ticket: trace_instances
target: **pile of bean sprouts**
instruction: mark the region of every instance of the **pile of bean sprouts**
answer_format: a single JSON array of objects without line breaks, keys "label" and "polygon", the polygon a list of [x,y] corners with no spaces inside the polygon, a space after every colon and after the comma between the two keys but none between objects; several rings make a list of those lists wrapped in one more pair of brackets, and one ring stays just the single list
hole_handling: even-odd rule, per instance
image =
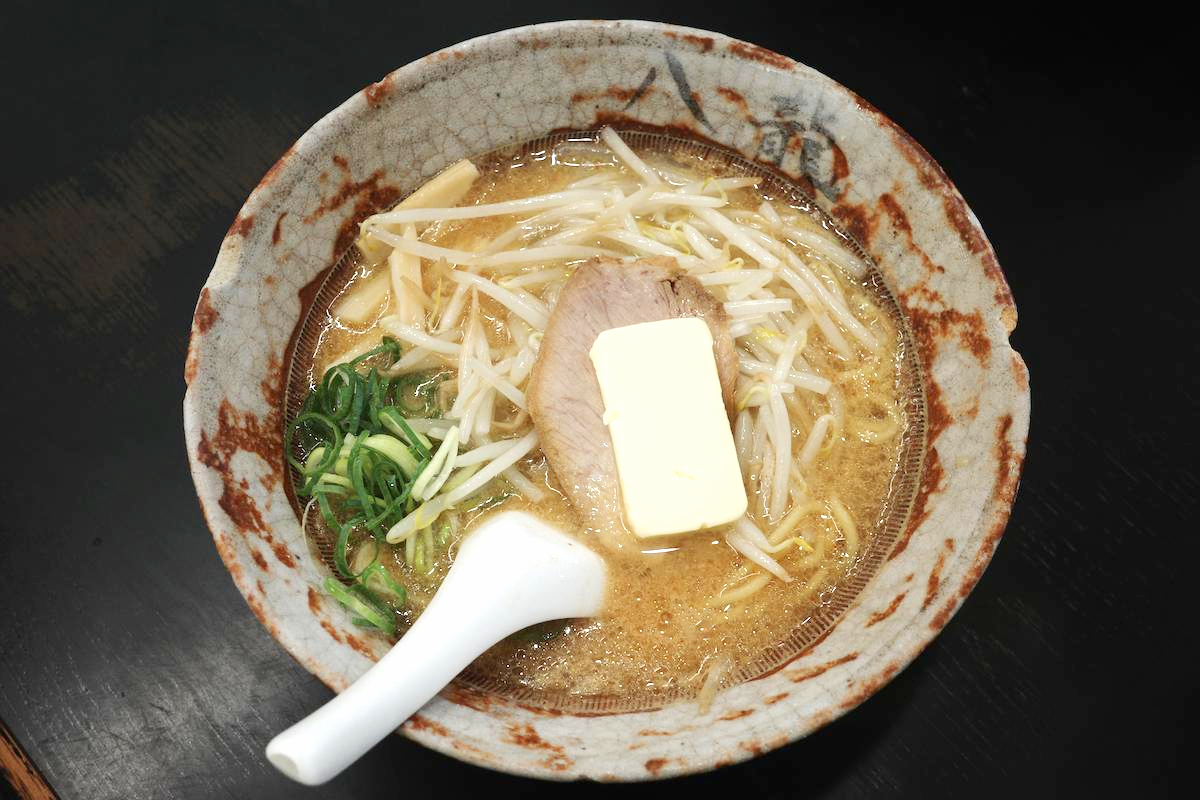
[{"label": "pile of bean sprouts", "polygon": [[[851,556],[859,549],[857,525],[837,497],[817,500],[808,495],[805,473],[847,433],[845,406],[835,375],[825,374],[806,357],[813,347],[828,352],[848,371],[882,346],[868,324],[879,311],[848,302],[842,284],[862,281],[868,268],[837,233],[800,209],[764,199],[754,210],[733,207],[731,193],[755,191],[759,177],[697,178],[662,162],[641,158],[610,128],[590,145],[604,155],[577,180],[557,191],[501,202],[432,208],[403,206],[368,218],[361,227],[360,248],[389,264],[391,299],[378,327],[408,347],[390,374],[442,369],[453,371],[444,417],[409,421],[420,434],[444,442],[452,433],[457,438],[438,466],[440,492],[431,495],[387,532],[387,542],[402,543],[433,525],[440,515],[496,479],[504,479],[534,503],[545,493],[519,466],[539,446],[524,393],[558,294],[577,266],[590,258],[669,257],[714,295],[728,315],[738,361],[734,439],[751,503],[747,514],[723,533],[728,544],[761,570],[719,598],[730,603],[761,588],[773,577],[790,582],[793,576],[776,557],[788,549],[803,554],[796,569],[822,555],[797,530],[803,517],[814,513],[832,517]],[[491,217],[512,223],[468,250],[440,246],[439,235],[460,221]],[[508,316],[501,345],[480,306],[484,296]],[[882,441],[897,431],[895,408],[886,422],[860,435]]]}]

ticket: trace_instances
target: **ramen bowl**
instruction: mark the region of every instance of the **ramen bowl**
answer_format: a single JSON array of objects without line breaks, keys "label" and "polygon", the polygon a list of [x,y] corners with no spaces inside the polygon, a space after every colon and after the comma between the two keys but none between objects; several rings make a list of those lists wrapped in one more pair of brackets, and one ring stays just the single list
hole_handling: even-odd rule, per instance
[{"label": "ramen bowl", "polygon": [[564,130],[593,130],[606,124],[717,144],[798,186],[872,257],[899,306],[919,367],[918,438],[901,467],[911,486],[910,505],[822,637],[771,670],[721,691],[706,714],[688,699],[647,710],[602,703],[574,709],[540,706],[461,680],[448,687],[400,729],[401,734],[452,757],[506,772],[552,779],[643,780],[703,771],[744,760],[797,740],[862,703],[914,659],[947,623],[979,580],[1004,530],[1019,479],[1030,413],[1027,369],[1007,341],[1017,321],[1012,296],[982,227],[943,171],[904,131],[851,91],[788,57],[718,34],[648,22],[588,21],[538,25],[484,36],[427,56],[364,88],[305,132],[253,190],[226,235],[196,308],[186,365],[185,430],[196,491],[220,554],[251,609],[289,653],[336,692],[347,687],[389,648],[388,641],[364,632],[319,588],[327,570],[306,544],[289,491],[282,439],[288,356],[299,321],[326,271],[355,238],[358,220],[390,206],[452,162]]}]

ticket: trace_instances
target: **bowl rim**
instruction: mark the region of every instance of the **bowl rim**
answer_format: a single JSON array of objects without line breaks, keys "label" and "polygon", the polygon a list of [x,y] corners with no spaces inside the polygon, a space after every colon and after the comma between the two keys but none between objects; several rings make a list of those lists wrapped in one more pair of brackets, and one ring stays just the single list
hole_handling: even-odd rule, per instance
[{"label": "bowl rim", "polygon": [[847,95],[893,135],[921,173],[937,184],[937,190],[958,208],[959,236],[971,239],[971,250],[979,255],[996,288],[995,300],[1006,335],[989,339],[990,346],[1011,357],[1015,394],[1011,397],[1009,423],[999,439],[1008,449],[1002,454],[996,487],[980,512],[979,525],[987,527],[976,552],[956,554],[971,559],[958,586],[938,595],[939,607],[919,635],[903,637],[900,631],[876,649],[889,655],[860,681],[855,696],[796,726],[789,736],[772,740],[762,747],[738,750],[722,762],[692,763],[677,769],[668,766],[646,775],[571,773],[529,767],[522,763],[491,760],[460,746],[459,742],[420,724],[406,724],[399,732],[431,749],[488,768],[531,777],[548,778],[650,779],[693,773],[752,758],[762,752],[793,742],[851,710],[888,682],[907,665],[939,634],[980,578],[999,542],[1010,514],[1023,463],[1029,416],[1028,373],[1020,357],[1007,341],[1016,323],[1016,312],[1008,286],[986,234],[952,182],[933,158],[895,123],[849,89],[789,57],[716,32],[663,23],[635,20],[568,20],[517,27],[486,34],[450,46],[398,68],[349,98],[316,121],[266,173],[243,205],[222,244],[212,271],[198,302],[188,348],[185,375],[189,388],[183,404],[190,466],[202,510],[221,557],[251,609],[291,655],[335,692],[344,686],[346,680],[326,664],[304,656],[287,645],[254,592],[253,582],[213,519],[217,502],[200,489],[205,471],[210,468],[198,454],[202,414],[190,400],[193,380],[206,367],[202,343],[211,325],[204,318],[212,313],[208,298],[209,287],[239,267],[240,239],[246,238],[245,221],[260,211],[275,180],[288,170],[288,162],[322,139],[333,121],[360,113],[365,98],[370,103],[373,93],[390,91],[418,78],[432,66],[449,61],[466,61],[504,42],[551,42],[560,35],[602,29],[614,36],[650,35],[657,38],[707,43],[697,46],[731,52],[763,69],[782,72],[801,71],[806,78],[823,81]]}]

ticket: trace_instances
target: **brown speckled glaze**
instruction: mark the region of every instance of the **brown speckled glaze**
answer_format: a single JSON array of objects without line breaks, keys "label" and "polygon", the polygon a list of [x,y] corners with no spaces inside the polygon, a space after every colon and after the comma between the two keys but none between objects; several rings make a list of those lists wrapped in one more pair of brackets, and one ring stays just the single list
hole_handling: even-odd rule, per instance
[{"label": "brown speckled glaze", "polygon": [[791,664],[721,693],[706,716],[686,702],[647,712],[582,716],[533,708],[455,684],[402,727],[404,735],[442,752],[490,768],[551,779],[644,780],[706,770],[743,760],[796,740],[858,705],[909,663],[948,621],[980,578],[1003,532],[1016,491],[1028,427],[1030,395],[1026,368],[1007,340],[1017,321],[1012,297],[984,231],[947,176],[918,144],[863,99],[808,67],[768,50],[716,34],[647,22],[557,22],[497,33],[430,55],[368,86],[312,127],[261,180],[232,224],[198,302],[185,369],[184,427],[197,492],[218,549],[253,612],[292,655],[336,691],[346,687],[386,650],[387,642],[360,631],[318,588],[324,567],[309,557],[285,489],[281,448],[280,390],[288,343],[302,308],[302,291],[327,267],[361,217],[391,203],[454,160],[564,129],[588,129],[604,123],[661,130],[719,142],[790,177],[857,238],[879,265],[909,322],[923,368],[928,422],[921,487],[908,525],[888,558],[837,625]]}]

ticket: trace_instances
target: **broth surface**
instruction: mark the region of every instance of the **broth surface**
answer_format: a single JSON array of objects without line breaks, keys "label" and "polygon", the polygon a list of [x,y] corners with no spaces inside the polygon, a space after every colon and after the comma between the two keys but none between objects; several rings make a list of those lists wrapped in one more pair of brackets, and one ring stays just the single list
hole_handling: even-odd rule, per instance
[{"label": "broth surface", "polygon": [[[518,464],[524,474],[548,492],[536,503],[503,482],[455,510],[457,528],[426,574],[406,564],[403,545],[382,547],[377,557],[408,589],[411,602],[401,614],[401,630],[410,624],[448,571],[458,541],[495,510],[528,509],[576,537],[607,559],[610,586],[606,612],[601,618],[543,625],[494,646],[462,676],[467,682],[551,706],[589,708],[620,698],[619,706],[646,708],[698,693],[706,681],[724,686],[763,673],[819,636],[867,578],[880,554],[883,529],[897,528],[907,510],[909,481],[900,479],[920,408],[901,322],[875,271],[856,281],[818,253],[801,250],[821,279],[842,292],[850,309],[881,345],[874,354],[857,348],[853,359],[838,354],[814,325],[802,353],[814,371],[834,381],[845,420],[803,476],[810,512],[803,514],[796,530],[810,549],[798,545],[776,557],[795,578],[790,584],[774,578],[744,599],[721,600],[761,572],[725,542],[719,529],[650,540],[633,549],[598,545],[595,533],[581,528],[538,449]],[[482,174],[460,206],[491,203],[559,190],[597,170],[621,168],[592,142],[560,142],[554,146],[512,151],[474,160]],[[306,372],[310,385],[329,367],[378,343],[383,332],[376,322],[356,328],[340,323],[327,308],[318,310],[319,337]],[[743,163],[722,152],[693,145],[634,148],[648,161],[697,178],[746,174]],[[430,224],[420,239],[444,247],[470,251],[512,227],[518,215]],[[807,203],[784,191],[777,180],[727,193],[731,209],[753,211],[766,199],[779,209],[806,215],[811,224],[830,228]],[[827,397],[799,389],[786,399],[794,449],[798,452],[818,417],[830,411]],[[490,345],[500,350],[511,343],[510,318],[504,307],[483,295],[477,299]],[[442,303],[450,288],[437,277],[444,267],[425,259],[422,290]],[[355,265],[341,294],[351,293],[385,266]],[[375,544],[366,538],[352,551],[355,563],[365,565],[376,555]],[[513,407],[496,415],[511,422],[516,436],[532,427]],[[453,382],[454,364],[428,369],[429,379]],[[763,466],[749,468],[752,510]],[[453,400],[452,385],[439,395],[444,404]]]}]

